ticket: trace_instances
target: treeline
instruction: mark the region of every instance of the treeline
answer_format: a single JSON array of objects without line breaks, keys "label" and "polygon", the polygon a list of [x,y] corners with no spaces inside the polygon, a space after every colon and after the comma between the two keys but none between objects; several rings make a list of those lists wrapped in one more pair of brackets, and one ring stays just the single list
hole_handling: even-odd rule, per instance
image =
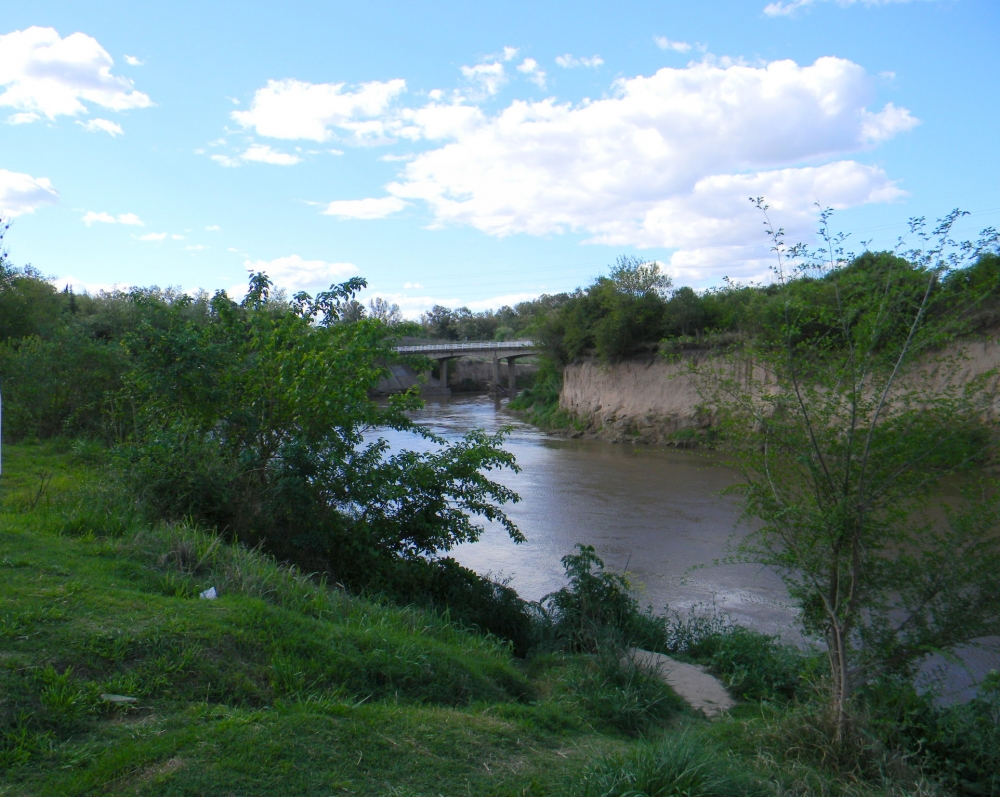
[{"label": "treeline", "polygon": [[[824,316],[823,308],[835,309],[840,289],[865,291],[884,283],[884,276],[892,270],[910,288],[897,294],[915,302],[925,287],[925,269],[889,252],[866,252],[832,273],[814,277],[807,268],[786,283],[742,284],[725,278],[720,286],[698,291],[686,286],[674,288],[671,279],[660,272],[657,264],[632,257],[622,257],[588,287],[482,313],[436,307],[421,318],[421,330],[426,336],[445,339],[529,337],[542,345],[550,362],[558,367],[589,356],[608,363],[644,352],[713,347],[748,339],[778,335],[787,303],[815,305],[817,319]],[[969,329],[982,329],[1000,324],[1000,256],[987,252],[966,268],[952,271],[934,287],[942,301],[934,301],[935,312],[945,313],[974,298],[979,305],[969,317]],[[814,324],[805,334],[824,335],[822,324]]]}]

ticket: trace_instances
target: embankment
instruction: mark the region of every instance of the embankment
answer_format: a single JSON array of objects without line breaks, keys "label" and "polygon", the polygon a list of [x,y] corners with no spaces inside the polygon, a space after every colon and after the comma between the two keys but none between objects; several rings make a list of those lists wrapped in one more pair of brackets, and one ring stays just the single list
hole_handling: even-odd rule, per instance
[{"label": "embankment", "polygon": [[[578,422],[574,436],[596,437],[612,442],[627,442],[690,446],[711,426],[711,418],[704,411],[696,383],[689,370],[690,362],[710,357],[710,352],[687,353],[679,362],[653,354],[604,365],[592,359],[571,364],[565,368],[559,408]],[[963,340],[926,358],[914,377],[925,381],[932,390],[942,390],[946,384],[968,384],[976,379],[987,378],[994,397],[992,414],[1000,418],[1000,393],[997,375],[990,372],[1000,369],[1000,328],[972,339]]]}]

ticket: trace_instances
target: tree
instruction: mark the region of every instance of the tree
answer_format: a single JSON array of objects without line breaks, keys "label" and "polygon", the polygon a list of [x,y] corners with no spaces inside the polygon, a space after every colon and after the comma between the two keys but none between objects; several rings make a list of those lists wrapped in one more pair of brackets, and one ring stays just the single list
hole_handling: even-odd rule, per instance
[{"label": "tree", "polygon": [[[183,296],[169,303],[154,295],[138,293],[132,299],[143,306],[145,322],[126,342],[134,363],[119,401],[119,428],[127,430],[117,449],[118,467],[129,489],[152,514],[169,519],[192,518],[310,569],[329,571],[344,582],[366,587],[365,576],[395,559],[430,557],[461,542],[476,540],[482,528],[472,520],[476,515],[501,523],[516,541],[522,536],[501,510],[518,496],[488,477],[489,471],[516,467],[513,456],[501,448],[504,435],[473,432],[449,446],[409,420],[406,413],[420,402],[415,393],[391,397],[387,403],[374,402],[368,394],[395,358],[393,334],[383,323],[370,319],[350,320],[363,280],[352,280],[313,297],[301,292],[289,303],[270,296],[270,281],[262,274],[252,276],[246,298],[238,304],[220,291],[211,300],[209,318],[192,320],[186,310],[192,300]],[[439,445],[427,453],[390,452],[377,428],[409,429]]]},{"label": "tree", "polygon": [[618,291],[634,299],[653,294],[665,299],[673,285],[670,276],[661,273],[658,262],[652,261],[646,261],[633,256],[620,256],[611,270],[609,276]]},{"label": "tree", "polygon": [[[961,343],[971,317],[1000,290],[997,279],[969,279],[997,247],[997,231],[987,229],[978,244],[956,244],[950,234],[959,212],[952,213],[928,233],[922,218],[910,222],[919,245],[905,253],[865,253],[858,258],[844,252],[844,237],[829,233],[829,210],[821,213],[823,246],[819,252],[783,245],[783,230],[772,228],[763,199],[757,199],[777,256],[776,289],[759,304],[757,334],[737,349],[693,369],[707,406],[717,415],[722,449],[742,478],[743,517],[753,525],[736,550],[736,559],[775,567],[800,608],[804,628],[825,640],[830,670],[830,703],[838,741],[849,728],[852,695],[860,684],[888,673],[910,673],[921,657],[1000,631],[1000,508],[996,486],[976,482],[977,467],[995,454],[996,429],[990,419],[996,374],[966,378]],[[961,500],[944,501],[942,480],[959,474],[966,486]]]},{"label": "tree", "polygon": [[394,326],[400,323],[403,319],[399,304],[392,303],[381,297],[376,297],[369,301],[369,317],[376,319],[388,326]]}]

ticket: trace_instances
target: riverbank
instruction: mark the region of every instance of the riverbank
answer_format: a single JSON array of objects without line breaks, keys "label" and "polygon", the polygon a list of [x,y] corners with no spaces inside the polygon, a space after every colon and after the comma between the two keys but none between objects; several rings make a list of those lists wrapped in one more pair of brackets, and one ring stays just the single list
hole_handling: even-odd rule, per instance
[{"label": "riverbank", "polygon": [[[631,443],[689,448],[712,442],[712,424],[690,369],[691,365],[712,356],[712,350],[682,352],[681,356],[668,358],[656,352],[605,364],[591,358],[571,363],[564,368],[558,399],[558,412],[549,430],[570,437],[594,438],[616,443]],[[981,379],[989,379],[995,398],[991,411],[994,418],[1000,416],[1000,394],[997,371],[1000,367],[1000,329],[994,328],[960,341],[925,357],[926,364],[916,367],[918,378],[926,381],[928,392],[942,391],[946,384],[962,387]],[[956,365],[954,373],[945,378],[941,361],[950,361]]]}]

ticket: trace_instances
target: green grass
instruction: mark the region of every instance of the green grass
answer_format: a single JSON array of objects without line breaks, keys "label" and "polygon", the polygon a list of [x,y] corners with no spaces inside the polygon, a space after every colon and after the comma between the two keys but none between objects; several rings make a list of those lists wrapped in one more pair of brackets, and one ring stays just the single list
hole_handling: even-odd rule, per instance
[{"label": "green grass", "polygon": [[[183,525],[150,527],[112,507],[101,488],[100,452],[58,443],[6,447],[0,506],[0,795],[156,794],[163,795],[496,794],[572,794],[590,761],[624,750],[631,742],[606,704],[597,712],[577,689],[599,665],[588,657],[547,656],[525,664],[498,640],[459,628],[431,612],[376,603],[346,595],[255,552],[226,545],[211,535]],[[214,602],[196,596],[212,585],[220,595]],[[116,704],[102,695],[122,695],[136,701]]]},{"label": "green grass", "polygon": [[[187,524],[149,526],[124,500],[104,487],[104,457],[99,445],[57,440],[41,445],[7,446],[0,486],[0,796],[147,795],[215,797],[270,795],[475,795],[552,797],[747,794],[878,796],[941,793],[893,751],[873,743],[845,754],[829,749],[819,705],[783,693],[789,670],[782,648],[732,633],[703,653],[714,667],[745,694],[748,702],[712,724],[685,710],[676,696],[657,679],[617,669],[617,657],[553,652],[517,660],[506,643],[460,627],[432,612],[359,598]],[[197,596],[210,586],[220,594],[214,602]]]}]

